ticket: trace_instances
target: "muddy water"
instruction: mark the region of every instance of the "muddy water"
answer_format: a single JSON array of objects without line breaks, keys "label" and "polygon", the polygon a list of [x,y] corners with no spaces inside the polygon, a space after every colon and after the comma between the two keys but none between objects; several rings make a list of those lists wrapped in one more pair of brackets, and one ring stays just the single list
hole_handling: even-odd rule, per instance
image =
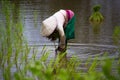
[{"label": "muddy water", "polygon": [[[52,53],[50,57],[54,57],[54,44],[45,38],[43,38],[40,34],[40,32],[41,22],[45,19],[50,16],[55,12],[61,9],[70,9],[74,11],[76,16],[75,31],[75,39],[69,41],[68,48],[68,56],[76,55],[81,59],[88,59],[89,57],[94,58],[95,56],[99,56],[99,60],[104,59],[104,57],[102,57],[104,54],[104,52],[109,52],[109,56],[107,57],[111,58],[116,57],[116,58],[120,57],[118,56],[117,45],[116,47],[113,43],[112,36],[115,26],[120,26],[120,0],[73,0],[69,1],[65,0],[19,0],[11,0],[11,2],[16,4],[16,8],[15,13],[19,8],[20,10],[20,14],[25,27],[24,28],[24,35],[26,38],[30,46],[35,46],[33,47],[37,48],[40,52],[43,46],[43,45],[47,45],[47,50],[48,48],[51,52]],[[89,23],[88,19],[92,12],[92,8],[95,4],[99,4],[102,6],[100,12],[101,10],[101,12],[105,18],[103,23],[95,30],[94,30],[93,26]],[[17,14],[13,14],[15,15],[15,21],[17,20],[18,16]],[[0,17],[2,20],[2,16],[0,13]],[[56,43],[57,45],[57,40]]]},{"label": "muddy water", "polygon": [[[53,14],[57,11],[61,9],[70,9],[74,11],[76,16],[75,31],[75,39],[69,41],[68,48],[68,52],[67,57],[72,56],[74,55],[79,57],[83,61],[89,58],[90,56],[93,60],[97,55],[99,58],[99,60],[105,59],[103,56],[105,52],[107,52],[109,53],[108,58],[119,58],[117,48],[114,44],[112,38],[113,31],[115,27],[120,25],[120,10],[119,12],[120,7],[120,5],[119,7],[120,1],[118,0],[111,0],[107,1],[101,0],[79,0],[69,1],[69,2],[66,0],[23,0],[19,2],[20,10],[21,10],[21,14],[24,15],[24,26],[25,24],[24,34],[26,37],[30,46],[32,46],[34,45],[39,51],[40,52],[43,46],[43,45],[47,45],[47,49],[51,51],[51,53],[50,57],[54,57],[54,51],[55,49],[54,44],[45,38],[43,38],[40,34],[40,32],[41,22],[45,19]],[[105,19],[104,20],[104,21],[100,26],[95,29],[94,28],[89,22],[88,19],[92,12],[92,7],[97,4],[99,4],[102,6],[100,11],[103,15]],[[57,40],[56,43],[57,45]]]},{"label": "muddy water", "polygon": [[[44,19],[52,15],[52,14],[60,9],[70,9],[74,11],[76,15],[76,24],[75,28],[76,38],[73,40],[72,40],[68,42],[83,44],[96,44],[113,45],[112,34],[113,34],[113,30],[115,26],[120,25],[119,20],[120,22],[120,19],[118,18],[120,14],[119,8],[120,8],[118,3],[120,3],[120,1],[119,0],[113,1],[112,0],[108,1],[102,1],[97,0],[95,1],[89,0],[91,1],[83,0],[77,0],[69,2],[68,2],[64,0],[63,1],[61,0],[55,1],[57,0],[50,0],[52,1],[44,0],[46,1],[38,0],[28,1],[24,0],[26,1],[20,1],[19,4],[21,12],[21,15],[25,16],[24,17],[24,21],[25,29],[24,34],[26,37],[29,43],[30,44],[32,45],[37,44],[50,43],[48,44],[52,43],[48,40],[44,38],[40,35],[40,31],[41,23]],[[95,32],[93,28],[90,24],[88,20],[89,17],[92,11],[92,6],[96,4],[100,4],[102,5],[101,12],[104,15],[105,19],[102,25],[98,28],[96,32]]]},{"label": "muddy water", "polygon": [[[50,0],[52,1],[46,0],[21,0],[23,1],[19,1],[18,5],[19,5],[21,15],[23,15],[24,16],[23,21],[25,26],[24,31],[24,35],[25,35],[27,40],[28,40],[29,45],[36,45],[36,47],[39,46],[46,45],[53,46],[49,49],[53,51],[54,49],[53,43],[48,40],[40,35],[40,32],[41,22],[45,19],[50,16],[55,12],[61,9],[70,9],[74,11],[76,16],[75,33],[75,39],[69,41],[69,44],[68,53],[72,53],[70,55],[75,53],[77,55],[81,56],[85,56],[86,58],[90,55],[91,57],[91,55],[96,56],[94,55],[99,55],[103,54],[106,50],[113,53],[113,55],[117,51],[113,52],[115,47],[113,43],[112,36],[115,25],[116,26],[120,25],[120,10],[119,12],[120,7],[119,5],[120,1],[118,0],[108,0],[110,1],[99,0],[93,1],[95,0],[79,0],[69,1],[69,2],[66,0]],[[88,19],[92,12],[92,7],[97,4],[99,4],[103,7],[101,7],[101,12],[105,18],[103,23],[99,27],[94,30],[93,26],[89,23]],[[57,41],[56,42],[57,44]],[[111,50],[108,50],[109,49]]]}]

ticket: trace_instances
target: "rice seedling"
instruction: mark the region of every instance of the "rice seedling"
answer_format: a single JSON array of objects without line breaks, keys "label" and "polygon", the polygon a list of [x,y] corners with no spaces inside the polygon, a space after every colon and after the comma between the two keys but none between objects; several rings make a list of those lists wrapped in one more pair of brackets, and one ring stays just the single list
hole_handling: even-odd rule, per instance
[{"label": "rice seedling", "polygon": [[93,12],[91,16],[89,18],[90,23],[96,26],[102,23],[104,19],[103,15],[100,13],[100,10],[101,6],[99,5],[95,5],[93,8]]},{"label": "rice seedling", "polygon": [[[13,4],[9,1],[5,0],[3,1],[2,2],[2,14],[4,17],[5,21],[1,22],[1,26],[0,27],[1,27],[0,31],[1,35],[0,40],[0,51],[1,57],[0,55],[1,63],[1,67],[0,67],[3,71],[3,76],[5,77],[2,77],[6,80],[13,80],[11,79],[12,77],[11,70],[15,65],[16,70],[18,70],[19,72],[20,68],[20,64],[18,64],[19,62],[23,63],[23,62],[27,61],[27,54],[29,53],[29,49],[28,46],[24,46],[22,45],[27,43],[24,42],[23,33],[23,25],[20,20],[18,22],[14,22],[13,17],[12,13],[13,14],[12,10],[13,8]],[[23,56],[25,55],[25,60]],[[20,59],[21,58],[23,59]]]},{"label": "rice seedling", "polygon": [[[112,67],[111,69],[112,64],[111,60],[103,61],[102,67],[102,71],[97,71],[96,68],[100,62],[98,63],[96,59],[92,62],[91,66],[89,67],[87,72],[83,72],[77,68],[81,66],[81,62],[76,56],[72,56],[69,60],[65,57],[66,53],[61,54],[63,55],[59,55],[55,58],[57,59],[48,59],[50,54],[50,50],[46,50],[46,46],[43,46],[43,48],[41,52],[38,52],[37,50],[33,48],[32,57],[28,57],[32,49],[27,43],[23,35],[23,29],[24,27],[19,18],[17,22],[14,22],[12,19],[12,10],[14,6],[11,5],[13,4],[6,0],[5,0],[3,1],[2,2],[2,6],[4,6],[2,10],[4,15],[5,21],[1,22],[0,27],[1,27],[0,32],[0,70],[2,70],[2,72],[3,80],[113,80],[119,80],[120,72],[120,67],[119,69],[120,61],[119,59],[118,61],[117,74],[119,76],[114,75],[114,76],[111,75],[112,71]],[[39,54],[41,53],[41,57],[37,58],[37,54]],[[89,60],[88,62],[86,61],[87,64],[89,64]],[[13,70],[15,71],[12,71]],[[86,74],[83,74],[84,73]]]}]

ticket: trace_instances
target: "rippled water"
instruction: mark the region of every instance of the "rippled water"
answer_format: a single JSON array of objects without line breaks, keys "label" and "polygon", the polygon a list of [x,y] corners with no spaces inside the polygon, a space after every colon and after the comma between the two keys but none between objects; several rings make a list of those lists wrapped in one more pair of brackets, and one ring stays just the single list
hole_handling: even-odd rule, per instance
[{"label": "rippled water", "polygon": [[[120,22],[120,19],[118,18],[120,14],[119,8],[120,8],[118,3],[120,3],[120,1],[119,0],[111,1],[113,0],[106,1],[100,0],[102,1],[96,0],[96,2],[91,0],[90,1],[86,0],[77,0],[69,2],[60,0],[56,1],[56,0],[47,1],[49,0],[41,1],[43,0],[28,1],[24,0],[26,1],[20,1],[19,4],[21,12],[21,15],[24,15],[24,21],[25,29],[24,33],[27,38],[29,42],[29,44],[38,44],[47,43],[51,43],[50,41],[42,37],[40,34],[41,21],[42,21],[46,18],[50,16],[55,12],[60,9],[70,9],[74,11],[76,15],[76,24],[75,29],[76,37],[75,39],[70,41],[70,42],[84,44],[96,44],[113,45],[112,34],[113,34],[113,30],[115,26],[120,25],[119,20]],[[89,23],[88,19],[92,11],[92,6],[96,4],[101,4],[102,6],[101,11],[105,18],[105,19],[103,23],[97,31],[98,31],[97,34],[93,31],[93,28]],[[38,17],[34,18],[35,14]],[[35,21],[36,23],[34,23]],[[36,24],[36,26],[34,25]]]},{"label": "rippled water", "polygon": [[[75,39],[69,41],[68,50],[68,56],[76,55],[80,58],[82,59],[86,59],[89,57],[95,58],[93,57],[98,56],[99,56],[101,60],[104,53],[105,52],[109,52],[109,58],[116,57],[118,57],[118,53],[117,48],[113,43],[112,36],[115,26],[120,26],[120,0],[70,0],[72,1],[64,0],[19,0],[11,0],[11,2],[16,4],[16,10],[19,9],[20,9],[20,15],[22,16],[22,20],[24,24],[24,34],[30,46],[34,46],[33,45],[41,51],[41,47],[43,47],[43,45],[48,45],[47,48],[54,53],[54,48],[55,50],[53,43],[48,40],[40,35],[40,32],[41,22],[45,19],[50,16],[55,12],[61,9],[70,9],[74,11],[76,16],[75,33]],[[102,25],[98,28],[97,27],[97,31],[95,32],[92,26],[89,22],[88,19],[92,12],[92,8],[95,4],[99,4],[102,6],[100,12],[101,10],[101,12],[105,18],[105,19]],[[0,13],[0,19],[3,20],[2,16]],[[18,15],[15,14],[16,21]],[[53,55],[55,54],[51,54],[51,57],[55,56]],[[57,40],[56,43],[57,45]]]},{"label": "rippled water", "polygon": [[[54,45],[50,41],[40,35],[40,32],[41,22],[48,17],[52,15],[52,14],[60,9],[70,9],[74,11],[76,16],[75,33],[76,38],[72,40],[71,40],[68,42],[74,44],[72,45],[81,44],[76,47],[70,45],[70,49],[69,47],[68,51],[73,52],[80,55],[80,57],[83,52],[84,54],[85,55],[96,55],[93,53],[100,54],[104,52],[100,47],[103,47],[104,49],[108,49],[113,50],[111,49],[115,47],[114,46],[112,38],[114,27],[120,25],[120,10],[119,12],[120,7],[119,5],[120,1],[118,0],[108,0],[110,1],[99,0],[93,1],[95,0],[79,0],[69,1],[69,2],[65,0],[50,0],[52,1],[46,0],[21,0],[23,1],[19,1],[18,5],[19,5],[21,15],[25,16],[24,17],[23,21],[24,21],[25,28],[24,30],[24,34],[26,37],[30,45],[36,45],[38,46],[46,44],[47,45]],[[92,12],[92,8],[95,4],[99,4],[103,7],[101,7],[101,12],[105,18],[105,19],[102,25],[98,28],[97,29],[96,33],[94,30],[94,28],[90,24],[88,20],[88,19]],[[109,46],[112,46],[112,48],[109,48]],[[84,53],[84,50],[88,52],[86,52]],[[85,46],[87,47],[87,49],[84,47]],[[104,44],[106,46],[105,48],[104,46]],[[95,46],[92,45],[96,44],[95,45]],[[85,45],[84,46],[80,46],[83,45]],[[102,45],[103,45],[103,46],[99,46]],[[114,51],[113,53],[115,53]]]}]

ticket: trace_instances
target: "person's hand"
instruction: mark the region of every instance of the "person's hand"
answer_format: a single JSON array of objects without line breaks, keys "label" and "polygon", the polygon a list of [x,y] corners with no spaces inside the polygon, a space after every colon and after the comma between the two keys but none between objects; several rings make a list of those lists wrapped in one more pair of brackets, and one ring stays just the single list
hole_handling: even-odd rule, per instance
[{"label": "person's hand", "polygon": [[57,49],[57,51],[64,52],[66,51],[66,47],[62,47],[60,45]]}]

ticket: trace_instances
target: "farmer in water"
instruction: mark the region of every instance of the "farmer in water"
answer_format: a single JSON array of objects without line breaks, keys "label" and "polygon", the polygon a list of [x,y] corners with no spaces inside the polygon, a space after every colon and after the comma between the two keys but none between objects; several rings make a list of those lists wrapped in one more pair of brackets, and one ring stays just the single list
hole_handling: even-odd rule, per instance
[{"label": "farmer in water", "polygon": [[48,18],[46,19],[42,22],[41,33],[43,37],[46,37],[52,41],[56,41],[54,40],[59,39],[59,44],[56,50],[57,55],[58,53],[62,53],[66,51],[67,46],[67,42],[69,39],[73,39],[75,36],[74,31],[74,27],[75,19],[74,12],[70,10],[60,10]]}]

